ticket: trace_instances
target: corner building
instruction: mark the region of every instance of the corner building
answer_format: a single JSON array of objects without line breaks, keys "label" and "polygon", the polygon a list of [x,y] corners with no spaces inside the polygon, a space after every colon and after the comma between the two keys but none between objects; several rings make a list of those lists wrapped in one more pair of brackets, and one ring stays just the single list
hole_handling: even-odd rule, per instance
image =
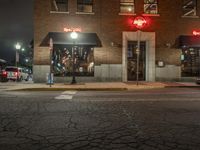
[{"label": "corner building", "polygon": [[[33,74],[35,82],[46,82],[46,74],[50,72],[54,73],[54,82],[70,82],[72,78],[74,64],[76,79],[79,82],[106,81],[122,81],[124,82],[137,80],[137,69],[138,71],[138,80],[143,81],[179,81],[192,80],[199,76],[200,64],[200,0],[106,0],[35,0],[34,5],[34,55]],[[143,17],[146,22],[145,26],[139,30],[133,23],[134,19],[139,16]],[[77,39],[71,40],[70,33],[75,30],[78,34]],[[139,42],[139,56],[137,48]],[[139,64],[137,68],[137,55]]]}]

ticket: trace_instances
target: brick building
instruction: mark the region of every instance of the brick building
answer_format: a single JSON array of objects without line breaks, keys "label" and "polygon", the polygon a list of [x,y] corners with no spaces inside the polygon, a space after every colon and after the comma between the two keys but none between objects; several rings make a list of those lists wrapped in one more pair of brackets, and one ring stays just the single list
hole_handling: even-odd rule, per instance
[{"label": "brick building", "polygon": [[[200,28],[200,5],[199,0],[108,0],[35,0],[34,13],[34,63],[33,70],[35,82],[44,82],[46,79],[46,75],[49,71],[51,61],[51,69],[54,74],[54,82],[70,82],[73,71],[72,62],[74,55],[75,72],[77,81],[81,82],[96,81],[133,81],[137,80],[136,72],[138,68],[138,79],[144,81],[156,81],[163,80],[167,81],[182,80],[190,80],[199,75],[200,59]],[[141,15],[146,20],[146,24],[139,32],[132,20]],[[74,30],[79,31],[77,40],[72,40],[68,35]],[[138,35],[140,40],[139,66],[137,67],[137,55]],[[50,46],[52,42],[53,51],[50,54]]]}]

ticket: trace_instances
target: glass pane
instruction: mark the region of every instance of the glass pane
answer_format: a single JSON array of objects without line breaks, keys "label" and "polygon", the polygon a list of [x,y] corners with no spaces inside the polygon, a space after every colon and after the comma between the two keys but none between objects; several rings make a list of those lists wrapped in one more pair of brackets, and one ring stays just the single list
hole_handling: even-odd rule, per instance
[{"label": "glass pane", "polygon": [[124,3],[134,3],[134,0],[122,0],[119,2]]},{"label": "glass pane", "polygon": [[144,13],[149,14],[157,14],[158,12],[157,4],[144,4]]},{"label": "glass pane", "polygon": [[199,76],[200,74],[200,49],[198,48],[186,48],[188,49],[183,49],[182,52],[182,57],[181,61],[182,65],[181,64],[181,69],[182,73],[181,71],[183,77],[192,77]]},{"label": "glass pane", "polygon": [[125,13],[134,13],[134,7],[131,5],[121,5],[120,10],[120,12]]},{"label": "glass pane", "polygon": [[18,72],[18,69],[16,68],[6,68],[5,71]]},{"label": "glass pane", "polygon": [[120,3],[120,12],[123,13],[134,13],[135,9],[134,11],[134,0],[121,0]]},{"label": "glass pane", "polygon": [[77,6],[77,11],[80,12],[84,12],[89,13],[93,12],[93,0],[78,0],[77,3],[78,3]]},{"label": "glass pane", "polygon": [[157,2],[157,0],[144,0],[144,3],[147,4],[156,4]]},{"label": "glass pane", "polygon": [[144,0],[144,13],[147,14],[157,14],[158,12],[158,7],[157,0]]},{"label": "glass pane", "polygon": [[93,0],[78,0],[78,4],[93,4]]},{"label": "glass pane", "polygon": [[92,5],[78,5],[78,12],[93,12],[92,7],[93,9]]},{"label": "glass pane", "polygon": [[185,16],[196,16],[196,0],[183,0],[183,5],[182,9],[184,17]]},{"label": "glass pane", "polygon": [[[53,71],[55,76],[71,76],[72,74],[73,65],[72,52],[72,47],[70,46],[55,46],[52,58],[52,65]],[[93,48],[86,46],[77,46],[74,48],[75,62],[75,72],[77,76],[94,76],[94,59]]]},{"label": "glass pane", "polygon": [[[137,72],[137,51],[136,53],[137,45],[137,41],[128,41],[127,56],[127,77],[128,81],[136,81],[137,77],[136,78]],[[140,81],[144,81],[145,79],[145,72],[146,68],[145,64],[146,60],[146,43],[142,41],[141,43],[140,41],[140,48],[139,63],[139,67],[138,69],[139,73],[139,77],[138,75]]]},{"label": "glass pane", "polygon": [[52,0],[51,9],[53,11],[57,11],[64,12],[68,11],[68,1],[66,0]]}]

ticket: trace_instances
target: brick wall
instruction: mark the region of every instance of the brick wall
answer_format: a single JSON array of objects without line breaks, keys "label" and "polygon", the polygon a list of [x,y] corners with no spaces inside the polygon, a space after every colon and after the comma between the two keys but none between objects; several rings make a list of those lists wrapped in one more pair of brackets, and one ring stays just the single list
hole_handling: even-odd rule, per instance
[{"label": "brick wall", "polygon": [[[131,16],[119,15],[119,0],[94,0],[95,5],[94,8],[94,14],[76,14],[76,0],[69,0],[69,14],[50,13],[51,5],[50,0],[35,0],[34,27],[34,64],[48,65],[49,63],[48,57],[49,53],[47,48],[38,48],[43,38],[50,32],[62,32],[64,27],[80,27],[82,30],[82,32],[96,32],[102,42],[103,48],[95,48],[95,64],[122,64],[122,31],[136,31],[136,29],[132,26],[131,21],[135,16]],[[177,58],[180,53],[173,50],[177,45],[176,41],[179,35],[191,35],[192,29],[199,29],[200,18],[181,18],[181,0],[159,0],[159,12],[160,16],[148,16],[149,22],[148,26],[144,27],[144,31],[149,32],[156,32],[156,59],[166,58],[166,63],[173,64],[178,64]],[[143,10],[143,4],[141,0],[135,0],[136,8],[136,14],[138,15],[142,14]],[[170,44],[172,46],[170,48],[166,48],[166,44]],[[200,9],[200,4],[198,4],[198,8]],[[197,13],[200,17],[200,13],[199,11]]]}]

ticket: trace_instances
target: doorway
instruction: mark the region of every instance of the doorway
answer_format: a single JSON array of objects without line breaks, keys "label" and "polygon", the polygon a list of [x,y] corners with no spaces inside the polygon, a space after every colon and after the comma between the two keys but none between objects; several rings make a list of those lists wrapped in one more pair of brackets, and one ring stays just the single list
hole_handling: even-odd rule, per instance
[{"label": "doorway", "polygon": [[[136,81],[137,79],[137,73],[136,75],[137,69],[137,55],[136,51],[137,47],[137,41],[128,41],[127,54],[127,77],[128,81]],[[141,41],[140,43],[140,47],[139,62],[139,71],[138,80],[141,81],[145,81],[146,79],[146,64],[145,66],[146,62],[146,43],[145,41]]]}]

